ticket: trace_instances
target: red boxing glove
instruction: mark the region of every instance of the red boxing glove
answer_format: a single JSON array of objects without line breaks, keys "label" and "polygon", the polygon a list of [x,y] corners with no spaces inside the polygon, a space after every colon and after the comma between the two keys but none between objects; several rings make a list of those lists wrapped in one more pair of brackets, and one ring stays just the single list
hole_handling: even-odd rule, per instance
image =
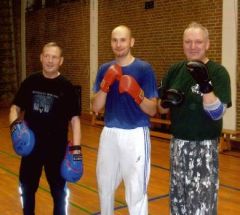
[{"label": "red boxing glove", "polygon": [[136,103],[139,104],[143,101],[144,97],[144,92],[140,87],[139,85],[134,78],[128,75],[123,75],[120,80],[119,88],[119,92],[122,93],[126,92],[127,93],[131,96],[132,96]]},{"label": "red boxing glove", "polygon": [[118,64],[114,64],[110,66],[105,74],[105,75],[100,85],[100,87],[102,91],[107,93],[108,91],[109,93],[109,88],[113,83],[116,80],[120,80],[120,79],[122,75],[122,70],[121,66],[118,65]]}]

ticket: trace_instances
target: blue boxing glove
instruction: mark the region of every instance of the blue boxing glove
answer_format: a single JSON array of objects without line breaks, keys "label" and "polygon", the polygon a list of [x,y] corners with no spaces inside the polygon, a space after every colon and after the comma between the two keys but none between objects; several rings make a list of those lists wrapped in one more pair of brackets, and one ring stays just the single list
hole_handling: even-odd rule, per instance
[{"label": "blue boxing glove", "polygon": [[[62,161],[61,168],[61,174],[64,179],[69,182],[77,182],[82,177],[83,171],[83,164],[82,159],[81,146],[77,145],[77,146],[68,145],[67,148],[64,160]],[[79,152],[75,153],[74,153],[72,152],[76,150]]]},{"label": "blue boxing glove", "polygon": [[13,147],[16,153],[21,156],[25,156],[29,155],[32,151],[35,145],[35,136],[33,132],[27,125],[25,121],[16,119],[10,126],[11,137],[12,141]]}]

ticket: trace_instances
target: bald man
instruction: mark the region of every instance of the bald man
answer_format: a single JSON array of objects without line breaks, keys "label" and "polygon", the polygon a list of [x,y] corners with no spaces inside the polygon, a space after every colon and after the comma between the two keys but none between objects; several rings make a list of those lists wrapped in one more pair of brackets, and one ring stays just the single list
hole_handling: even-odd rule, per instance
[{"label": "bald man", "polygon": [[95,93],[92,105],[95,114],[105,109],[104,116],[105,125],[102,131],[100,139],[97,163],[97,177],[101,208],[101,214],[108,215],[112,215],[114,210],[114,197],[115,191],[123,179],[125,185],[126,201],[128,206],[129,214],[134,215],[148,215],[148,206],[147,189],[150,172],[150,144],[149,125],[150,127],[149,117],[154,116],[156,112],[157,92],[156,81],[153,69],[150,64],[140,59],[134,57],[131,53],[131,49],[134,45],[135,40],[132,36],[131,30],[126,26],[118,26],[111,32],[111,44],[112,50],[115,56],[115,59],[100,66],[93,89]]}]

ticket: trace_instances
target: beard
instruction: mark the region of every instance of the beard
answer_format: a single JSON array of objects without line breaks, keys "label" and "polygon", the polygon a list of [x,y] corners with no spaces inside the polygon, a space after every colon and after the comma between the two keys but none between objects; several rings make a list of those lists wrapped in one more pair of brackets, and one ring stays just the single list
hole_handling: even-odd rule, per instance
[{"label": "beard", "polygon": [[128,56],[130,52],[130,49],[126,49],[128,50],[125,49],[123,50],[119,50],[121,51],[115,50],[113,51],[116,57],[120,58]]}]

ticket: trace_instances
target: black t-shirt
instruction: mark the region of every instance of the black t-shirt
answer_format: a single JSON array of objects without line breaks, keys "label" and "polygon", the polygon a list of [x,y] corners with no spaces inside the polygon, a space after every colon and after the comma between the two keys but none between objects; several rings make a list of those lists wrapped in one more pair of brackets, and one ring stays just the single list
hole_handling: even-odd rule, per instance
[{"label": "black t-shirt", "polygon": [[15,97],[13,103],[21,108],[25,113],[24,117],[27,122],[29,126],[36,134],[43,135],[58,136],[67,135],[68,129],[68,124],[72,117],[80,115],[79,98],[77,95],[73,85],[65,78],[61,75],[53,79],[48,79],[43,76],[42,71],[31,75],[23,81],[18,92]]}]

